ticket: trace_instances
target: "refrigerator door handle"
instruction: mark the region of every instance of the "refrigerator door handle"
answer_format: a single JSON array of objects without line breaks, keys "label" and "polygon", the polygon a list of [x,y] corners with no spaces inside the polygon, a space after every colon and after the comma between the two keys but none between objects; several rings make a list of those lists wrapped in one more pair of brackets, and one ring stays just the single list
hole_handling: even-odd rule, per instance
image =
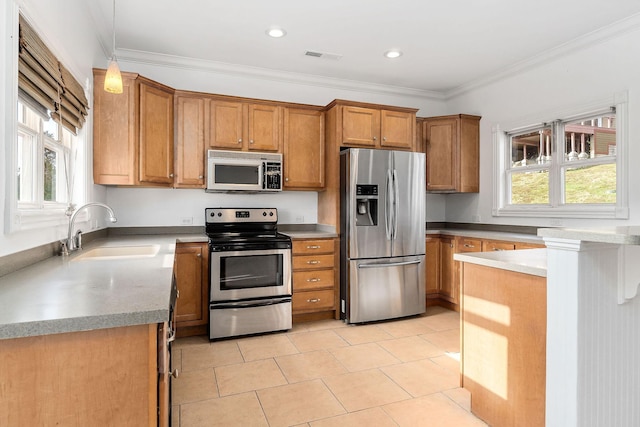
[{"label": "refrigerator door handle", "polygon": [[392,202],[392,191],[391,187],[392,183],[392,175],[390,170],[388,168],[386,177],[385,188],[386,195],[385,212],[385,229],[387,241],[393,239],[392,232],[393,234],[392,225],[393,223],[391,206]]},{"label": "refrigerator door handle", "polygon": [[385,263],[374,263],[362,264],[358,264],[358,269],[371,268],[379,268],[392,267],[410,265],[416,264],[420,264],[421,260],[414,260],[410,261],[397,262]]},{"label": "refrigerator door handle", "polygon": [[397,234],[398,225],[399,209],[398,196],[399,192],[397,174],[396,168],[393,171],[393,189],[394,195],[393,199],[394,205],[394,211],[393,226],[392,239],[396,240]]}]

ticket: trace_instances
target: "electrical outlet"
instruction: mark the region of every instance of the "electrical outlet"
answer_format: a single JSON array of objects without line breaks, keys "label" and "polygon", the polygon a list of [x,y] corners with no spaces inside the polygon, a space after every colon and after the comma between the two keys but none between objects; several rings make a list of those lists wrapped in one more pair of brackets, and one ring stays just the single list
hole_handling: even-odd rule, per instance
[{"label": "electrical outlet", "polygon": [[181,225],[192,225],[193,223],[193,217],[181,217]]},{"label": "electrical outlet", "polygon": [[304,216],[300,215],[297,215],[295,218],[295,223],[303,223],[304,221]]}]

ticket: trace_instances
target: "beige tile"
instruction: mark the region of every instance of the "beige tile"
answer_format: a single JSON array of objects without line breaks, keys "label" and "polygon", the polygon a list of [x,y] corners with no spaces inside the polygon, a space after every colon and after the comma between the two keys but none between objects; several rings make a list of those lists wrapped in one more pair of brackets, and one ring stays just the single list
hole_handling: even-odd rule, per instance
[{"label": "beige tile", "polygon": [[277,357],[275,360],[287,379],[289,383],[294,383],[334,375],[342,374],[347,372],[344,366],[330,353],[325,350],[316,351]]},{"label": "beige tile", "polygon": [[220,396],[224,396],[281,385],[288,383],[282,373],[273,359],[266,359],[255,361],[232,365],[227,365],[214,368]]},{"label": "beige tile", "polygon": [[216,385],[216,379],[213,368],[179,373],[178,378],[171,378],[172,392],[172,404],[177,405],[185,403],[218,397],[218,393]]},{"label": "beige tile", "polygon": [[428,307],[426,315],[420,318],[422,323],[436,331],[440,331],[452,329],[459,329],[460,325],[460,317],[458,312],[447,310],[433,314],[431,312],[432,308]]},{"label": "beige tile", "polygon": [[214,342],[207,346],[197,346],[182,349],[182,369],[185,371],[195,370],[232,364],[242,363],[244,360],[240,351],[236,340],[224,341]]},{"label": "beige tile", "polygon": [[378,369],[371,369],[373,370],[350,373],[326,378],[323,380],[329,388],[347,410],[351,412],[399,401],[409,399],[410,395],[407,393]]},{"label": "beige tile", "polygon": [[451,330],[448,330],[426,334],[420,335],[421,338],[425,339],[434,345],[448,352],[456,353],[460,352],[460,335],[459,330],[455,329]]},{"label": "beige tile", "polygon": [[391,379],[414,397],[422,396],[433,393],[458,387],[459,385],[459,375],[434,363],[428,359],[380,368],[384,373],[388,375]]},{"label": "beige tile", "polygon": [[404,362],[419,360],[437,356],[443,354],[443,350],[439,348],[427,341],[417,336],[410,336],[408,337],[382,341],[377,344],[382,347],[397,358]]},{"label": "beige tile", "polygon": [[321,380],[314,380],[305,382],[282,386],[256,391],[270,427],[276,427],[281,426],[285,427],[346,413],[342,406]]},{"label": "beige tile", "polygon": [[171,409],[171,426],[176,427],[180,427],[180,406],[178,405],[173,405]]},{"label": "beige tile", "polygon": [[392,336],[376,325],[352,325],[335,331],[339,335],[350,344],[354,345],[379,341],[393,338]]},{"label": "beige tile", "polygon": [[173,346],[174,349],[179,348],[184,348],[196,346],[207,346],[211,343],[207,335],[200,335],[199,336],[195,336],[179,338],[174,341]]},{"label": "beige tile", "polygon": [[305,324],[307,328],[307,330],[311,332],[314,331],[330,329],[340,329],[344,328],[348,326],[344,321],[340,320],[330,319],[322,320],[313,322],[309,322]]},{"label": "beige tile", "polygon": [[453,353],[445,352],[445,354],[435,357],[430,358],[433,362],[445,368],[457,373],[460,373],[460,364],[459,360],[460,356],[460,353]]},{"label": "beige tile", "polygon": [[286,334],[270,334],[268,335],[253,337],[238,340],[238,345],[245,361],[251,361],[270,358],[278,356],[297,353],[299,352],[289,339]]},{"label": "beige tile", "polygon": [[443,391],[442,393],[452,400],[469,413],[471,410],[470,404],[471,400],[471,395],[469,391],[463,388],[459,388]]},{"label": "beige tile", "polygon": [[212,399],[183,405],[182,404],[180,414],[181,427],[225,427],[236,426],[269,427],[255,392],[250,392],[216,399]]},{"label": "beige tile", "polygon": [[314,351],[320,349],[327,349],[348,346],[349,344],[344,340],[333,330],[329,329],[325,330],[310,331],[303,333],[296,333],[288,335],[290,340],[300,352]]},{"label": "beige tile", "polygon": [[413,427],[427,425],[430,427],[473,427],[486,426],[486,424],[461,408],[455,403],[439,392],[424,397],[390,404],[383,407],[384,411],[391,416],[400,427]]},{"label": "beige tile", "polygon": [[369,343],[340,348],[331,349],[329,350],[334,356],[348,371],[353,372],[401,363],[398,359],[381,347],[376,343]]},{"label": "beige tile", "polygon": [[310,427],[397,427],[397,424],[379,407],[373,408],[338,416],[316,421],[310,423]]},{"label": "beige tile", "polygon": [[425,323],[420,316],[392,321],[378,323],[377,326],[392,336],[398,338],[435,332],[435,330],[431,328]]}]

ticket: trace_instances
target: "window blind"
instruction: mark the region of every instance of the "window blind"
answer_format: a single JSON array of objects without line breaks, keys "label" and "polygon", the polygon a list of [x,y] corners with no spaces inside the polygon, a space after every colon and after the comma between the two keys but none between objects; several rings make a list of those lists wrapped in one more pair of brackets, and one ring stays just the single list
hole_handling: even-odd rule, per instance
[{"label": "window blind", "polygon": [[81,129],[88,111],[88,103],[82,87],[64,65],[60,63],[56,57],[44,43],[22,16],[19,17],[19,34],[18,85],[20,91],[30,96],[32,100],[36,102],[51,112],[51,117],[62,122],[62,125],[74,133]]}]

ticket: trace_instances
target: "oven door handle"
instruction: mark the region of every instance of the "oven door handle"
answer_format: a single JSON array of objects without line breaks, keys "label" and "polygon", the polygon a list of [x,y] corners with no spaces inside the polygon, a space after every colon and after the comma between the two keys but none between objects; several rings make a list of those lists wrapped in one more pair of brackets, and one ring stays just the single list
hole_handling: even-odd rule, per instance
[{"label": "oven door handle", "polygon": [[283,303],[287,303],[291,302],[291,298],[277,298],[279,299],[259,300],[255,300],[243,302],[221,303],[211,303],[210,308],[213,309],[222,309],[243,308],[260,307],[274,305]]}]

